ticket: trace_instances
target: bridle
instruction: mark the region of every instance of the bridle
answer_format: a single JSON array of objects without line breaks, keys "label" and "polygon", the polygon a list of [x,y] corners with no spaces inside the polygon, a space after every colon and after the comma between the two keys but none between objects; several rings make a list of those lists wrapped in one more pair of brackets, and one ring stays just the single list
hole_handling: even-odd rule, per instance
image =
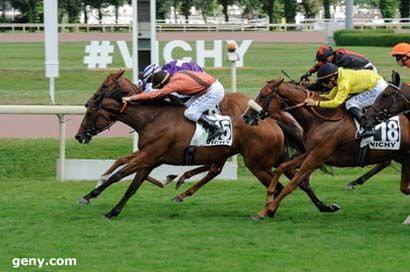
[{"label": "bridle", "polygon": [[375,119],[379,122],[384,122],[384,121],[397,114],[395,113],[391,113],[389,110],[394,103],[396,103],[396,98],[398,97],[398,101],[397,102],[403,102],[405,103],[405,108],[407,108],[410,106],[410,102],[408,98],[405,97],[405,96],[399,87],[393,84],[389,83],[389,86],[393,88],[395,90],[391,94],[382,98],[392,98],[390,99],[385,99],[385,100],[382,106],[378,109],[374,106],[373,105],[369,106],[376,114],[376,115]]},{"label": "bridle", "polygon": [[[297,104],[292,106],[288,106],[280,110],[283,111],[288,112],[295,109],[303,107],[307,107],[309,109],[318,117],[324,120],[329,121],[339,121],[343,119],[345,114],[344,110],[343,113],[341,117],[330,118],[322,115],[313,107],[307,106],[306,102],[301,102]],[[268,95],[266,97],[264,102],[262,106],[263,110],[263,112],[266,112],[266,107],[269,106],[271,100],[274,96],[278,96],[282,100],[284,99],[283,98],[279,96],[274,88],[279,88],[279,87],[281,83],[276,86],[274,86],[268,85],[272,92]],[[308,90],[309,89],[303,89],[306,93],[306,98],[313,98],[315,95],[315,93]]]},{"label": "bridle", "polygon": [[[112,110],[108,109],[104,109],[102,101],[106,98],[110,98],[110,95],[106,95],[106,93],[101,93],[103,94],[96,93],[94,96],[93,101],[92,101],[94,105],[97,109],[97,113],[95,116],[94,120],[92,122],[92,126],[85,131],[85,134],[90,137],[94,136],[110,128],[115,122],[105,116],[102,112],[103,109],[110,112],[114,113],[117,117],[121,112],[122,111],[116,112]],[[112,90],[108,91],[109,94],[113,94],[115,92],[120,90],[120,80],[112,77],[113,76],[107,76],[107,78],[112,80],[115,84],[114,88]],[[97,123],[99,118],[103,118],[107,121],[107,125],[101,128],[97,128]],[[88,108],[88,102],[85,107]],[[103,89],[104,87],[104,83],[102,87]]]}]

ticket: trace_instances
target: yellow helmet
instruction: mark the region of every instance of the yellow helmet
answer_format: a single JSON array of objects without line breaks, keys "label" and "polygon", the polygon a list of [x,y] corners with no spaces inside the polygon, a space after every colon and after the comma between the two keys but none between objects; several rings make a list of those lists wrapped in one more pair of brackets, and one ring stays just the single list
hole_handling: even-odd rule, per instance
[{"label": "yellow helmet", "polygon": [[410,44],[406,43],[400,43],[396,45],[395,45],[392,50],[391,53],[392,56],[399,55],[410,55]]}]

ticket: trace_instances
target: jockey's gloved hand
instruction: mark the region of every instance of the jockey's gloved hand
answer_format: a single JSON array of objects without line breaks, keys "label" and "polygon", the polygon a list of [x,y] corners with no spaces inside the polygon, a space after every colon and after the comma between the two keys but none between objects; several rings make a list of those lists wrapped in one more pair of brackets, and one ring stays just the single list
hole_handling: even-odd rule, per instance
[{"label": "jockey's gloved hand", "polygon": [[306,73],[300,77],[300,81],[302,82],[305,81],[309,81],[309,76],[310,78],[311,74],[312,73],[308,72]]}]

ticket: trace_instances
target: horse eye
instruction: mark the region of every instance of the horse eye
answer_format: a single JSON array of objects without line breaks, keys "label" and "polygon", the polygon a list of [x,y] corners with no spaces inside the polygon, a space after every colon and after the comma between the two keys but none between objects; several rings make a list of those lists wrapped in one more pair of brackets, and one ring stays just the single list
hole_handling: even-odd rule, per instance
[{"label": "horse eye", "polygon": [[382,97],[385,98],[389,97],[390,96],[386,93],[383,93]]},{"label": "horse eye", "polygon": [[108,85],[104,83],[102,86],[103,90],[104,89],[108,88]]}]

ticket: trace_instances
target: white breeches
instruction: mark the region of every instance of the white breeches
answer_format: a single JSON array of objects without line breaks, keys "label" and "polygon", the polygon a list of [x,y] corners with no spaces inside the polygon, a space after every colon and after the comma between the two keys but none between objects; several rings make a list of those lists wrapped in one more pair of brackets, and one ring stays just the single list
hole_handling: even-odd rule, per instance
[{"label": "white breeches", "polygon": [[191,99],[187,101],[185,105],[189,107],[185,110],[184,114],[187,119],[197,122],[203,112],[218,105],[224,98],[224,88],[220,82],[216,81],[211,85],[209,87],[205,93],[201,95],[192,97]]},{"label": "white breeches", "polygon": [[346,109],[349,109],[353,107],[356,107],[362,110],[364,108],[373,104],[375,101],[377,97],[388,85],[388,83],[383,79],[379,79],[377,82],[376,86],[372,89],[368,91],[363,92],[350,98],[346,101]]}]

